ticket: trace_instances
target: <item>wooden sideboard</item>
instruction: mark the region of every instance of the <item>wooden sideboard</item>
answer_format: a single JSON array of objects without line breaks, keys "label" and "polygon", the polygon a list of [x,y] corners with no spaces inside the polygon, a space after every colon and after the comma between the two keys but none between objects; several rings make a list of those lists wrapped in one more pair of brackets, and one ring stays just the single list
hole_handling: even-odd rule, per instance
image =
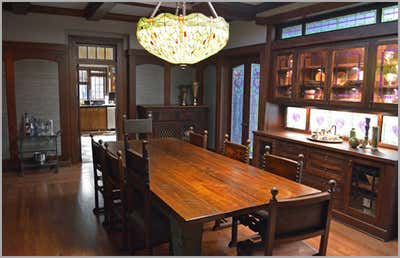
[{"label": "wooden sideboard", "polygon": [[107,109],[104,105],[104,107],[100,106],[84,106],[80,107],[80,130],[83,131],[88,131],[107,130]]},{"label": "wooden sideboard", "polygon": [[148,114],[151,113],[153,121],[153,137],[158,138],[172,137],[177,138],[181,138],[184,136],[184,132],[188,130],[190,126],[194,126],[195,131],[200,131],[207,130],[208,120],[208,106],[188,106],[166,105],[139,105],[137,108],[139,118],[147,118]]},{"label": "wooden sideboard", "polygon": [[382,240],[387,241],[394,238],[397,234],[397,195],[398,191],[397,178],[398,161],[397,156],[397,151],[393,150],[380,148],[378,153],[367,150],[351,149],[346,142],[339,144],[328,144],[309,141],[306,134],[288,131],[276,131],[266,132],[257,130],[254,134],[254,154],[253,165],[260,167],[265,146],[269,145],[273,154],[296,159],[298,154],[304,154],[305,158],[304,172],[302,183],[321,190],[326,190],[328,179],[336,179],[337,187],[333,197],[333,214],[335,218],[360,230],[368,233]]}]

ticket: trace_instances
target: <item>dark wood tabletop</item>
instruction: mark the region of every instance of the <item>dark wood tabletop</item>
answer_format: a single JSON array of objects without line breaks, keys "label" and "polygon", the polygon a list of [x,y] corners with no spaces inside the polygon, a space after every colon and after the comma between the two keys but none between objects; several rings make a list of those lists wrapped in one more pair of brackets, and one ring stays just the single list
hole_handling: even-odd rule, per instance
[{"label": "dark wood tabletop", "polygon": [[[166,138],[162,139],[150,139],[148,146],[150,161],[150,183],[151,191],[167,206],[185,222],[203,222],[218,218],[227,217],[256,210],[267,205],[271,197],[270,191],[272,187],[277,187],[279,191],[278,199],[291,198],[316,193],[320,191],[273,174],[249,165],[228,158],[222,155],[209,151],[174,138]],[[123,152],[123,142],[107,142],[109,150],[115,153],[118,149]],[[140,141],[131,141],[130,145],[133,150],[141,153]]]}]

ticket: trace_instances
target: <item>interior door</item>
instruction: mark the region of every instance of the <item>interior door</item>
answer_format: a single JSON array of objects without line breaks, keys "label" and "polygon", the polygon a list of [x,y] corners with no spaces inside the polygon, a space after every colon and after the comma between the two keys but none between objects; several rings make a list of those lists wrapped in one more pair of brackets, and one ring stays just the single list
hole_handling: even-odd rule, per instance
[{"label": "interior door", "polygon": [[251,147],[250,154],[252,157],[253,131],[257,130],[258,122],[259,98],[260,67],[259,60],[255,57],[249,57],[235,61],[231,66],[231,88],[230,92],[231,96],[230,111],[230,140],[235,143],[244,144],[249,138],[251,142]]}]

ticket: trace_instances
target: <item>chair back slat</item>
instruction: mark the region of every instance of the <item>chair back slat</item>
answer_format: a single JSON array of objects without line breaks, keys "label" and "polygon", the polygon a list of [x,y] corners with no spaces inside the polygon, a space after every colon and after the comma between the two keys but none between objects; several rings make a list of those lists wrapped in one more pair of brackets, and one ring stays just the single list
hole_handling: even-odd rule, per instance
[{"label": "chair back slat", "polygon": [[147,119],[127,119],[126,115],[124,113],[123,118],[123,134],[130,138],[136,139],[145,138],[152,134],[152,116],[153,115],[149,114]]},{"label": "chair back slat", "polygon": [[106,152],[105,169],[105,173],[104,178],[110,183],[111,183],[114,188],[119,188],[119,189],[124,187],[124,177],[125,179],[124,171],[122,168],[122,155],[121,151],[118,151],[116,156],[111,152],[107,150]]},{"label": "chair back slat", "polygon": [[208,132],[207,130],[204,130],[204,134],[203,135],[199,133],[195,133],[193,127],[190,127],[189,130],[189,142],[192,144],[202,148],[207,148]]},{"label": "chair back slat", "polygon": [[96,169],[100,171],[102,171],[105,161],[105,149],[103,146],[103,142],[104,141],[100,140],[97,142],[93,139],[93,135],[90,135],[91,139],[92,153],[92,159],[95,170]]},{"label": "chair back slat", "polygon": [[245,163],[249,163],[249,154],[250,142],[249,138],[246,142],[246,145],[243,145],[235,143],[229,141],[229,136],[227,133],[225,136],[223,148],[223,154],[228,157]]},{"label": "chair back slat", "polygon": [[265,145],[265,152],[263,156],[263,161],[262,165],[264,170],[278,175],[300,183],[302,180],[303,171],[304,157],[303,153],[298,155],[298,161],[282,157],[276,155],[270,154],[270,147]]}]

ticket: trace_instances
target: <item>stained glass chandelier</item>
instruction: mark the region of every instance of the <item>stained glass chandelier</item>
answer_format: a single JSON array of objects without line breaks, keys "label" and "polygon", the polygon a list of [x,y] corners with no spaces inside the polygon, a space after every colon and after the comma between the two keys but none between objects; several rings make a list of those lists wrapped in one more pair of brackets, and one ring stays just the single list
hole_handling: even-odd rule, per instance
[{"label": "stained glass chandelier", "polygon": [[192,13],[186,16],[186,6],[184,1],[182,5],[182,14],[179,14],[179,4],[178,2],[175,15],[168,13],[162,13],[154,17],[162,3],[160,1],[149,18],[143,17],[138,21],[136,34],[138,41],[142,47],[152,54],[170,63],[182,65],[194,64],[215,54],[226,46],[229,36],[229,24],[225,21],[223,17],[218,16],[210,1],[208,3],[214,17],[208,17],[200,13]]}]

